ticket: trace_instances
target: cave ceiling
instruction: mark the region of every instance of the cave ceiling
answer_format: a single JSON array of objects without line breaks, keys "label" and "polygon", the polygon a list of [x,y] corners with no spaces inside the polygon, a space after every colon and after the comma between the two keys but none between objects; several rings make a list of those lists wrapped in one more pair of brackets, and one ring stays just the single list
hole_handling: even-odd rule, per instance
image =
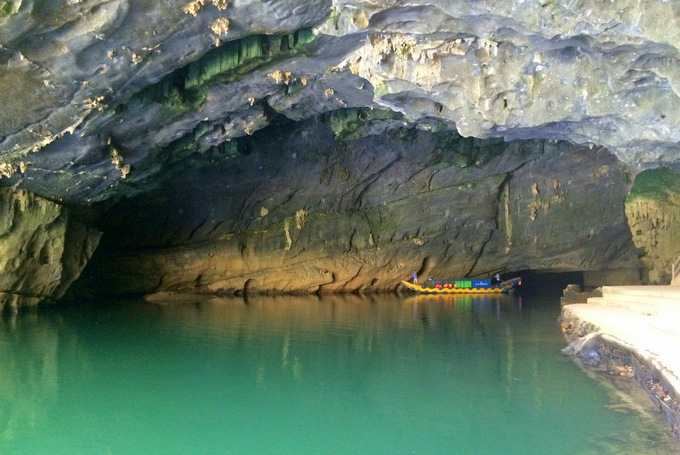
[{"label": "cave ceiling", "polygon": [[80,204],[102,201],[114,195],[135,195],[170,175],[187,157],[206,156],[206,161],[227,160],[239,153],[238,140],[275,125],[322,118],[341,136],[350,117],[365,124],[353,133],[370,136],[398,126],[427,131],[457,131],[461,136],[513,140],[551,139],[607,148],[629,166],[641,168],[675,164],[680,157],[680,129],[678,44],[680,40],[680,2],[674,1],[464,1],[194,0],[108,0],[0,0],[0,97],[0,184],[19,186],[58,201]]}]

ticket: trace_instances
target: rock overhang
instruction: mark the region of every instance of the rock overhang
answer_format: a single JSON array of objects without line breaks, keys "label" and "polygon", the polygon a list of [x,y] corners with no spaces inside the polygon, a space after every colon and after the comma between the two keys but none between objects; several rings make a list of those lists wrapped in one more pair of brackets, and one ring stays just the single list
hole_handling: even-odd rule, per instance
[{"label": "rock overhang", "polygon": [[564,4],[540,2],[414,2],[405,6],[398,2],[221,2],[135,2],[119,1],[67,1],[58,8],[48,1],[6,2],[0,35],[5,66],[5,115],[0,120],[0,152],[6,184],[18,184],[54,199],[81,205],[120,194],[135,195],[164,175],[166,164],[215,147],[229,148],[229,141],[268,127],[280,116],[299,121],[338,110],[355,108],[389,110],[399,114],[364,132],[371,135],[392,127],[409,125],[428,130],[455,129],[464,136],[510,140],[552,139],[605,146],[630,166],[646,167],[677,162],[680,118],[676,89],[678,78],[674,2],[616,3],[616,8],[593,1]]}]

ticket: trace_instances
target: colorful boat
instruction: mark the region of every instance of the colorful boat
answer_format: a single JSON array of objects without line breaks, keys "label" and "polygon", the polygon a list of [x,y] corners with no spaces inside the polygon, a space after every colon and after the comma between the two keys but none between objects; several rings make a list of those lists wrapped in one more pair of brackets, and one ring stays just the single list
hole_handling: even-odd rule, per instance
[{"label": "colorful boat", "polygon": [[515,287],[521,285],[521,278],[517,277],[496,284],[492,284],[491,280],[476,280],[466,279],[444,280],[436,280],[428,278],[423,285],[415,284],[405,281],[401,283],[409,289],[422,293],[429,294],[493,294],[508,293],[516,290]]}]

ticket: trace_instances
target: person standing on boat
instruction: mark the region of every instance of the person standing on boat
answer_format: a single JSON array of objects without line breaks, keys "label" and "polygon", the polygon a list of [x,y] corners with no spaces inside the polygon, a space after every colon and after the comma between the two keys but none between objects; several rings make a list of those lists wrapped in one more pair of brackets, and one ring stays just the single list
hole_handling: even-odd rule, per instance
[{"label": "person standing on boat", "polygon": [[500,283],[501,282],[501,278],[499,272],[497,272],[494,278],[497,283]]},{"label": "person standing on boat", "polygon": [[417,274],[414,270],[413,275],[413,284],[417,284]]}]

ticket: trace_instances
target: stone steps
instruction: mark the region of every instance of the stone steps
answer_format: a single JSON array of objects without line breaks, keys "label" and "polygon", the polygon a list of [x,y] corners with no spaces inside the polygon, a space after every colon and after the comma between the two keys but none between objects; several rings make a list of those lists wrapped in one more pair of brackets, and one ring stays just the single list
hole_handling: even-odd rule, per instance
[{"label": "stone steps", "polygon": [[646,315],[655,315],[662,311],[680,311],[680,301],[667,300],[654,296],[616,296],[604,295],[601,297],[592,297],[588,299],[588,304],[596,304],[615,307],[624,307],[634,312]]},{"label": "stone steps", "polygon": [[660,297],[667,299],[680,301],[680,286],[654,285],[648,285],[644,286],[603,286],[602,291],[603,295],[652,296]]},{"label": "stone steps", "polygon": [[649,327],[674,335],[680,336],[680,296],[680,287],[670,286],[603,286],[601,297],[592,297],[587,300],[587,304],[608,307],[617,307],[635,314],[646,316],[643,320]]},{"label": "stone steps", "polygon": [[[670,399],[664,408],[664,413],[672,428],[677,428],[678,415],[676,406],[680,401],[680,312],[680,286],[604,286],[602,290],[602,297],[589,297],[586,304],[565,304],[562,311],[568,322],[567,329],[577,328],[579,339],[569,346],[582,347],[591,337],[597,337],[596,342],[604,340],[632,353],[651,373],[642,375],[647,378],[654,378],[654,386],[646,382],[640,383],[654,400],[655,405],[666,404],[666,399]],[[590,333],[585,334],[581,333],[582,329]]]}]

